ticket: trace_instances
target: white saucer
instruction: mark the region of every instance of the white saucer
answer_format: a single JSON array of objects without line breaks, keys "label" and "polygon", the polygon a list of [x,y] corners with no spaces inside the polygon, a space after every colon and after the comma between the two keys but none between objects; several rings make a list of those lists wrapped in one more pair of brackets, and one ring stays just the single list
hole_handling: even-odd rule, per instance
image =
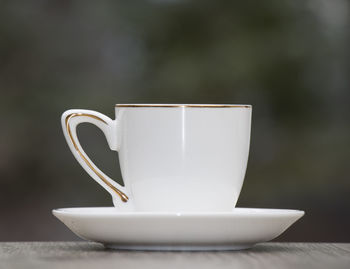
[{"label": "white saucer", "polygon": [[114,207],[97,207],[95,208],[69,208],[53,210],[53,214],[81,238],[101,243],[110,248],[138,250],[234,250],[250,248],[257,243],[269,241],[283,233],[287,228],[304,215],[304,211],[294,210],[239,208],[233,208],[232,212],[216,213],[169,213],[147,212],[118,212]]}]

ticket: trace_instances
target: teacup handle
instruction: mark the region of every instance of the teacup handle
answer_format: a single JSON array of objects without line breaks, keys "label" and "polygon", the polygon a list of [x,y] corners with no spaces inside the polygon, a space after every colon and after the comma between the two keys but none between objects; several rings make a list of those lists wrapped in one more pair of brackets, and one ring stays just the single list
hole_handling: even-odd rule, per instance
[{"label": "teacup handle", "polygon": [[117,143],[115,135],[116,127],[116,121],[96,111],[79,109],[66,110],[62,115],[61,120],[64,135],[69,146],[74,156],[87,173],[104,188],[111,194],[114,199],[117,195],[123,202],[127,202],[129,198],[126,194],[126,188],[117,183],[102,172],[90,159],[84,151],[81,146],[77,136],[76,127],[81,123],[89,123],[93,124],[102,130],[106,137],[108,143],[111,150],[117,151]]}]

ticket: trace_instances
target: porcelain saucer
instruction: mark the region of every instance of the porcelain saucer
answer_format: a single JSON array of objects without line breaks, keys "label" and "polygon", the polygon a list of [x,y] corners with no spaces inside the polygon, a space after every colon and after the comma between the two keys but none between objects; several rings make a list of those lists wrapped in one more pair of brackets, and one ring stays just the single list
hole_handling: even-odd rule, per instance
[{"label": "porcelain saucer", "polygon": [[66,208],[53,210],[53,214],[78,236],[84,239],[101,243],[110,248],[136,250],[191,250],[195,251],[210,250],[237,250],[250,248],[256,244],[274,239],[282,233],[296,221],[304,215],[304,211],[281,209],[270,209],[236,208],[229,212],[201,213],[135,212],[120,212],[112,207],[93,207],[89,208]]}]

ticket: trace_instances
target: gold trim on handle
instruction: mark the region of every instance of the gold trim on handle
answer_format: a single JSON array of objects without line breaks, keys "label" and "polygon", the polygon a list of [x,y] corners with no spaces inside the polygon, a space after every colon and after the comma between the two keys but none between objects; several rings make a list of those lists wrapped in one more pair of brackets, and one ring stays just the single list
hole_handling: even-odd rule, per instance
[{"label": "gold trim on handle", "polygon": [[184,107],[199,108],[251,108],[251,105],[238,105],[220,104],[117,104],[114,106],[119,107],[168,107],[170,108],[175,107],[173,108],[179,107],[186,108]]},{"label": "gold trim on handle", "polygon": [[104,120],[96,116],[84,113],[72,113],[67,116],[65,120],[66,128],[71,141],[74,146],[77,152],[84,161],[93,172],[109,187],[114,191],[116,192],[123,202],[127,202],[129,198],[126,194],[121,191],[111,184],[102,174],[98,172],[83,154],[78,147],[72,136],[71,129],[69,123],[70,119],[80,116],[84,116],[93,118],[107,124]]}]

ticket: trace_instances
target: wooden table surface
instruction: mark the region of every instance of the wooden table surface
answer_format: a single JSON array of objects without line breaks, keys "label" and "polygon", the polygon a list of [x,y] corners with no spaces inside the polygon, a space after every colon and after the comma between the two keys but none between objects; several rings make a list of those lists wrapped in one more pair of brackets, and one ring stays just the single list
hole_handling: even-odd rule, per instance
[{"label": "wooden table surface", "polygon": [[205,252],[162,252],[140,251],[121,251],[105,249],[102,245],[96,243],[82,242],[1,242],[0,247],[0,268],[47,268],[51,269],[60,268],[68,269],[73,268],[98,268],[103,269],[116,268],[120,269],[131,268],[149,269],[170,268],[182,269],[186,268],[197,269],[212,268],[216,269],[225,268],[276,268],[280,269],[287,268],[350,268],[350,244],[330,243],[267,243],[255,245],[254,249],[239,251]]}]

